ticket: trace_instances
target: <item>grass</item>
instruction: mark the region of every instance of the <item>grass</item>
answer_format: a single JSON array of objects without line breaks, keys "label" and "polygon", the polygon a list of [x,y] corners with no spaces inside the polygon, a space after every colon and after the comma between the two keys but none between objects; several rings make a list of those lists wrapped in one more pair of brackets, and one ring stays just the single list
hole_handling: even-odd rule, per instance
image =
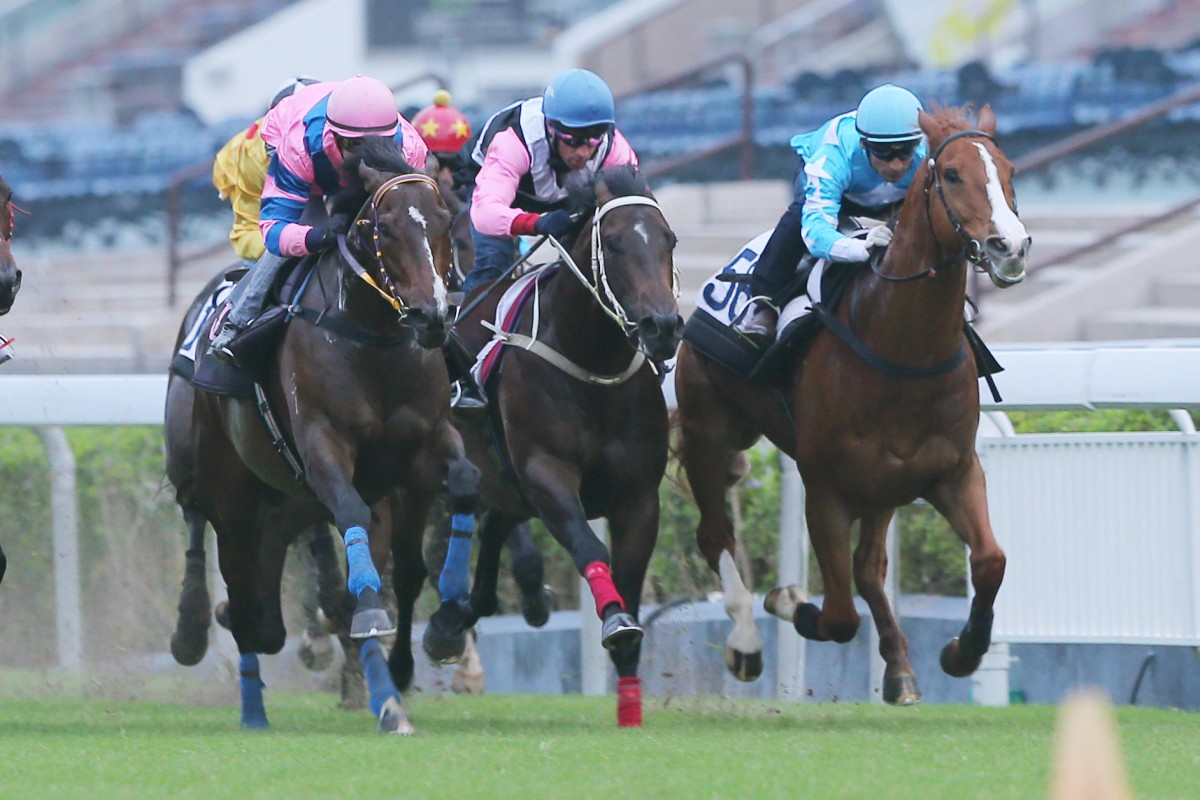
[{"label": "grass", "polygon": [[[714,698],[647,699],[645,726],[639,730],[617,729],[613,697],[495,695],[482,698],[418,695],[409,704],[419,735],[409,738],[379,736],[368,713],[336,711],[333,694],[267,694],[270,732],[239,731],[236,708],[69,698],[0,699],[0,798],[234,798],[403,797],[706,798],[1035,798],[1047,796],[1056,709],[1033,706],[1002,708],[935,706],[900,709],[866,705],[785,705]],[[1138,798],[1194,797],[1200,778],[1200,715],[1155,709],[1124,708],[1117,711],[1124,753]]]}]

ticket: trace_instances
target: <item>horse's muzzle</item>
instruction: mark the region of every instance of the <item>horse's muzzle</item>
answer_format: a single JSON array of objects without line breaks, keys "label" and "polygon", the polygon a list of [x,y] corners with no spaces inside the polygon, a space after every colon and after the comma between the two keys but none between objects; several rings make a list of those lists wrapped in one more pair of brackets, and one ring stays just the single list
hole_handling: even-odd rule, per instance
[{"label": "horse's muzzle", "polygon": [[1025,278],[1027,257],[1031,244],[1031,237],[1027,236],[1021,242],[1016,243],[998,236],[991,236],[984,242],[986,268],[990,278],[997,288],[1007,288],[1020,282]]},{"label": "horse's muzzle", "polygon": [[676,314],[659,314],[644,316],[637,324],[638,336],[645,354],[652,360],[661,361],[673,357],[680,343],[684,324],[681,315]]},{"label": "horse's muzzle", "polygon": [[429,349],[441,348],[447,340],[447,329],[444,316],[436,313],[430,313],[422,309],[409,309],[406,319],[408,323],[413,329],[417,343],[422,347]]},{"label": "horse's muzzle", "polygon": [[21,270],[13,269],[10,274],[6,271],[0,270],[0,315],[6,314],[11,310],[21,286],[22,276]]}]

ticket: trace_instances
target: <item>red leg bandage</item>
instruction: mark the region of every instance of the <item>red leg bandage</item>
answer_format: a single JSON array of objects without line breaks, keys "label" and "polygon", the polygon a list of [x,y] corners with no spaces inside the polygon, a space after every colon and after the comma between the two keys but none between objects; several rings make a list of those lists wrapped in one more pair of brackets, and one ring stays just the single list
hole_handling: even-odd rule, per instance
[{"label": "red leg bandage", "polygon": [[588,583],[594,597],[598,616],[603,617],[603,611],[609,605],[616,602],[623,611],[626,605],[615,588],[608,565],[598,561],[590,564],[584,570],[583,574]]},{"label": "red leg bandage", "polygon": [[618,679],[618,727],[641,727],[643,722],[642,709],[642,700],[640,684],[640,677],[623,677]]}]

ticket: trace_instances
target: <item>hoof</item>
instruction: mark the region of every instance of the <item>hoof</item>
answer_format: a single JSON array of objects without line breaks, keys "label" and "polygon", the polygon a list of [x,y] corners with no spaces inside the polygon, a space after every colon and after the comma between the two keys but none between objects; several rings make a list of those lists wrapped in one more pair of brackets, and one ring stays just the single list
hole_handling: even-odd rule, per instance
[{"label": "hoof", "polygon": [[635,646],[640,644],[645,632],[628,612],[621,611],[610,615],[604,620],[602,628],[602,646],[609,650],[627,646]]},{"label": "hoof", "polygon": [[978,668],[982,660],[982,655],[974,659],[970,659],[964,656],[960,648],[960,641],[957,637],[948,642],[941,652],[940,659],[940,665],[944,672],[952,677],[960,678],[972,675]]},{"label": "hoof", "polygon": [[793,621],[795,611],[798,606],[808,600],[807,593],[797,585],[790,585],[786,587],[775,587],[764,599],[764,606],[765,610],[781,619],[789,622]]},{"label": "hoof", "polygon": [[316,672],[322,672],[329,668],[333,661],[333,646],[331,638],[327,635],[319,635],[314,638],[308,630],[304,632],[298,652],[299,659],[308,670]]},{"label": "hoof", "polygon": [[451,690],[456,694],[471,696],[481,696],[485,694],[485,680],[483,671],[477,667],[469,670],[464,668],[460,665],[453,673],[451,681]]},{"label": "hoof", "polygon": [[243,718],[240,723],[240,728],[247,730],[269,730],[270,726],[268,720],[264,717],[260,718]]},{"label": "hoof", "polygon": [[761,651],[750,653],[743,653],[731,647],[726,646],[725,651],[725,664],[730,673],[738,680],[744,682],[754,682],[761,676],[763,669],[763,659]]},{"label": "hoof", "polygon": [[379,717],[378,729],[380,733],[387,733],[405,736],[413,735],[416,731],[399,699],[394,696],[388,698],[381,711]]},{"label": "hoof", "polygon": [[396,627],[390,619],[375,590],[368,588],[363,590],[358,599],[357,607],[352,619],[350,637],[354,639],[363,639],[396,633]]},{"label": "hoof", "polygon": [[194,627],[190,625],[179,625],[172,634],[170,642],[170,650],[176,662],[183,666],[194,666],[202,660],[206,653],[208,644],[207,625],[200,627]]},{"label": "hoof", "polygon": [[228,600],[223,600],[216,605],[213,611],[214,618],[218,625],[227,630],[231,630],[231,625],[229,613],[229,605]]},{"label": "hoof", "polygon": [[423,648],[430,659],[439,664],[455,664],[462,658],[467,644],[467,630],[462,607],[453,602],[444,602],[432,616],[425,630],[422,641]]},{"label": "hoof", "polygon": [[551,611],[555,604],[555,596],[552,589],[548,585],[542,587],[536,594],[522,594],[521,601],[523,618],[531,626],[537,628],[543,627],[549,619]]},{"label": "hoof", "polygon": [[910,706],[918,704],[922,698],[914,675],[908,674],[889,677],[885,677],[883,684],[883,700],[888,704],[900,706]]}]

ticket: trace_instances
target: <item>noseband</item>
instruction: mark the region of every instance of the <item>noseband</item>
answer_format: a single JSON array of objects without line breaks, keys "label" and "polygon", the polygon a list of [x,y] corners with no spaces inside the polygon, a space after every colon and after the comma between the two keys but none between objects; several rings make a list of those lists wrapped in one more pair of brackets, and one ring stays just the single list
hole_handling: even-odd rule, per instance
[{"label": "noseband", "polygon": [[384,196],[393,189],[403,184],[416,183],[427,184],[440,195],[440,188],[435,180],[423,174],[414,173],[392,177],[379,186],[369,200],[365,202],[355,219],[354,224],[359,244],[366,247],[368,243],[361,233],[361,226],[371,226],[371,236],[378,274],[378,279],[372,276],[351,253],[344,235],[338,237],[338,248],[343,258],[356,275],[360,277],[397,311],[402,321],[408,316],[410,310],[401,297],[384,265],[379,228],[378,206]]},{"label": "noseband", "polygon": [[915,274],[896,277],[882,272],[878,258],[870,260],[871,268],[875,274],[886,281],[899,283],[935,276],[941,269],[969,261],[982,271],[987,269],[987,258],[983,244],[968,234],[954,212],[944,195],[943,187],[936,161],[948,144],[958,139],[969,137],[986,139],[994,142],[994,136],[981,130],[969,129],[956,132],[944,139],[926,162],[929,176],[925,191],[926,216],[931,231],[936,239],[932,221],[930,185],[934,188],[939,201],[954,231],[965,242],[962,250]]}]

